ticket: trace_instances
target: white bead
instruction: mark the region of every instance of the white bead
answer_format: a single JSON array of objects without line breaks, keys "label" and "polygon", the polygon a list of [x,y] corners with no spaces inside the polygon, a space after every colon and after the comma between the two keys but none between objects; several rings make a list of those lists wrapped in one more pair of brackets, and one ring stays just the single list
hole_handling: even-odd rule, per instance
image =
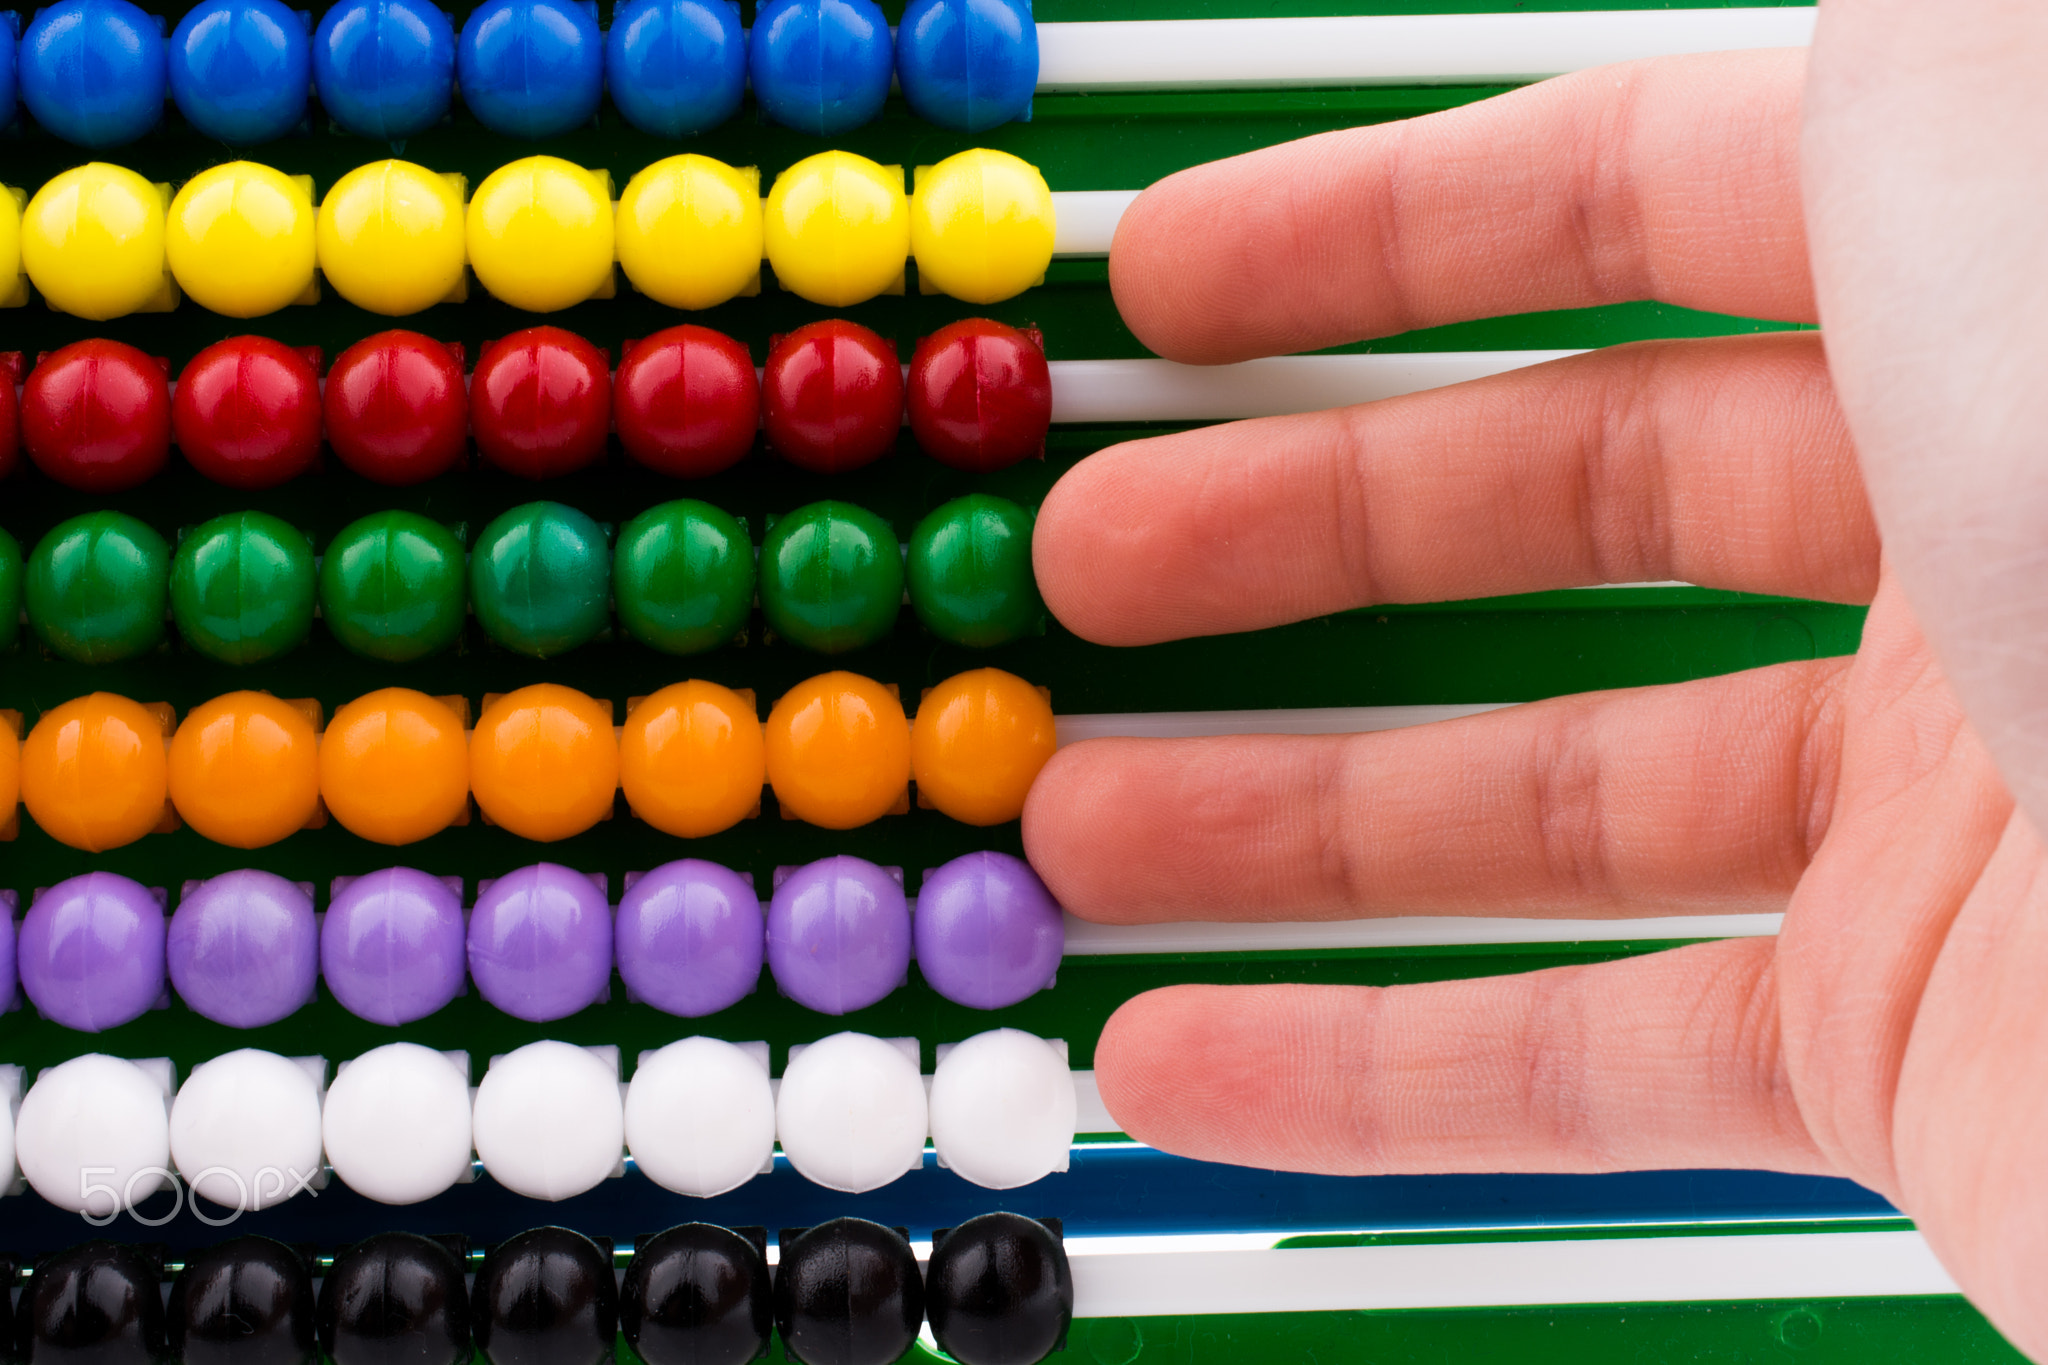
[{"label": "white bead", "polygon": [[198,1195],[230,1209],[245,1210],[275,1206],[300,1191],[319,1174],[322,1160],[322,1118],[319,1090],[309,1073],[295,1062],[271,1052],[243,1048],[197,1066],[179,1090],[170,1118],[170,1150],[179,1172]]},{"label": "white bead", "polygon": [[558,1200],[585,1192],[613,1174],[620,1163],[624,1142],[623,1108],[616,1073],[586,1049],[562,1042],[541,1040],[499,1058],[484,1076],[475,1104],[475,1143],[486,1172],[508,1189],[531,1198]]},{"label": "white bead", "polygon": [[377,1202],[398,1205],[415,1203],[446,1191],[468,1173],[472,1152],[470,1096],[466,1077],[445,1055],[414,1043],[393,1043],[371,1050],[340,1070],[328,1093],[322,1122],[326,1154],[337,1176],[353,1190]]},{"label": "white bead", "polygon": [[927,1129],[926,1095],[917,1065],[888,1041],[849,1031],[818,1041],[792,1060],[785,1071],[777,1099],[777,1131],[784,1152],[798,1172],[816,1183],[846,1193],[861,1193],[889,1184],[920,1162]]},{"label": "white bead", "polygon": [[723,1194],[757,1175],[772,1153],[776,1130],[775,1101],[767,1070],[755,1057],[731,1043],[707,1037],[693,1037],[670,1044],[645,1058],[637,1067],[625,1099],[624,1129],[627,1146],[642,1173],[672,1192],[701,1197]]},{"label": "white bead", "polygon": [[165,1088],[134,1062],[98,1054],[76,1057],[40,1074],[24,1099],[16,1127],[16,1154],[26,1179],[40,1196],[64,1210],[104,1217],[140,1201],[164,1186],[171,1158]]},{"label": "white bead", "polygon": [[1056,1048],[1032,1034],[1014,1029],[997,1029],[974,1036],[950,1050],[934,1071],[930,1100],[930,1121],[936,1152],[950,1169],[976,1185],[1001,1190],[1022,1186],[1066,1168],[1076,1125],[1077,1100],[1071,1071]]}]

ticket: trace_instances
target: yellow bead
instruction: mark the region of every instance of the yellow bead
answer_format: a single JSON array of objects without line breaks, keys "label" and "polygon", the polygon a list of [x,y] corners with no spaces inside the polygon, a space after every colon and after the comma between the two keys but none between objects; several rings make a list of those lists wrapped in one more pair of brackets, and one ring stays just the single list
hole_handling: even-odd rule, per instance
[{"label": "yellow bead", "polygon": [[316,813],[319,795],[317,740],[314,722],[297,706],[264,693],[244,691],[223,695],[190,710],[177,729],[169,750],[169,793],[179,816],[203,837],[234,848],[253,849],[273,844],[305,826]]},{"label": "yellow bead", "polygon": [[730,828],[758,807],[765,778],[765,751],[761,726],[751,701],[718,684],[694,680],[668,686],[641,701],[628,716],[621,735],[620,782],[629,804],[637,816],[663,832],[681,837],[703,837]]},{"label": "yellow bead", "polygon": [[462,301],[465,291],[463,177],[438,173],[402,160],[386,160],[354,169],[334,184],[319,207],[316,226],[316,255],[326,281],[344,298],[362,309],[387,316],[407,316],[442,302]]},{"label": "yellow bead", "polygon": [[22,209],[25,199],[21,192],[0,184],[0,307],[20,306],[27,300],[27,281],[22,267],[21,246]]},{"label": "yellow bead", "polygon": [[736,168],[705,156],[687,154],[665,158],[641,170],[628,184],[618,204],[617,255],[630,283],[640,292],[670,307],[706,309],[757,289],[764,247],[758,171],[753,167]]},{"label": "yellow bead", "polygon": [[1054,202],[1044,178],[1035,167],[1008,153],[983,148],[961,152],[927,168],[920,168],[910,212],[910,241],[922,292],[941,292],[971,304],[989,304],[1011,298],[1042,280],[1052,256],[1055,230]]},{"label": "yellow bead", "polygon": [[498,300],[531,312],[553,312],[595,297],[610,297],[613,284],[614,229],[608,176],[555,157],[535,156],[514,161],[493,172],[478,187],[467,211],[467,243],[471,265],[480,283]]},{"label": "yellow bead", "polygon": [[540,841],[561,840],[588,829],[610,812],[619,782],[619,753],[608,705],[560,684],[535,684],[490,700],[479,719],[470,747],[470,785],[480,808],[491,821],[522,837]]},{"label": "yellow bead", "polygon": [[839,670],[810,679],[787,691],[772,709],[766,728],[766,771],[782,811],[828,829],[851,829],[890,813],[905,797],[910,773],[909,727],[898,699],[878,682]]},{"label": "yellow bead", "polygon": [[310,179],[290,177],[272,168],[249,162],[233,162],[203,170],[180,188],[170,207],[166,231],[166,252],[170,270],[186,294],[206,309],[232,318],[251,318],[275,312],[295,302],[312,302],[315,238]]},{"label": "yellow bead", "polygon": [[931,690],[920,703],[911,734],[911,766],[920,796],[940,811],[967,824],[985,826],[1019,819],[1032,782],[1056,749],[1054,714],[1046,697],[1024,680],[1000,669],[984,668],[955,675]]},{"label": "yellow bead", "polygon": [[320,791],[331,815],[350,832],[374,842],[397,846],[425,839],[455,823],[466,811],[469,778],[467,745],[461,717],[449,705],[420,691],[387,687],[355,699],[338,709],[320,740]]},{"label": "yellow bead", "polygon": [[176,289],[167,272],[165,253],[165,189],[126,169],[102,163],[91,163],[65,171],[44,184],[29,202],[23,218],[21,244],[23,265],[32,283],[54,309],[100,322],[140,311],[160,311],[176,305]]},{"label": "yellow bead", "polygon": [[900,171],[843,151],[827,151],[804,159],[778,176],[768,196],[764,229],[766,255],[781,286],[812,302],[834,307],[848,306],[900,288],[910,244],[908,209]]},{"label": "yellow bead", "polygon": [[29,813],[41,830],[68,846],[92,853],[128,845],[154,829],[163,821],[167,788],[167,767],[162,720],[149,709],[129,699],[96,692],[45,712],[30,732],[21,752],[21,795]]}]

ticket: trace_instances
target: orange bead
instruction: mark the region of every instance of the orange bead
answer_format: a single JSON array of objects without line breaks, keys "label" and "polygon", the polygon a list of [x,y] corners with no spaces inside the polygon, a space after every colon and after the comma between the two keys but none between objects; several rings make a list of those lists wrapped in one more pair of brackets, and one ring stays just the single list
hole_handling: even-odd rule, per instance
[{"label": "orange bead", "polygon": [[619,782],[619,753],[608,705],[572,689],[554,684],[537,684],[500,696],[484,708],[470,746],[470,785],[480,808],[490,820],[520,836],[539,841],[555,841],[585,831],[610,812]]},{"label": "orange bead", "polygon": [[14,721],[8,717],[0,715],[0,831],[4,829],[19,803],[20,792],[21,748]]},{"label": "orange bead", "polygon": [[352,833],[378,843],[401,846],[427,838],[451,825],[464,815],[469,789],[468,751],[461,717],[443,701],[410,688],[386,688],[363,695],[338,709],[320,740],[320,792],[334,818]]},{"label": "orange bead", "polygon": [[1032,782],[1056,749],[1055,723],[1051,705],[1037,689],[1015,675],[997,669],[985,668],[954,675],[931,690],[920,704],[911,734],[911,766],[920,795],[938,810],[964,823],[983,826],[1019,819]]},{"label": "orange bead", "polygon": [[668,686],[641,701],[627,717],[621,737],[620,781],[628,803],[639,817],[661,831],[683,837],[701,837],[723,831],[747,816],[760,802],[766,763],[763,733],[752,703],[730,689],[714,683],[692,680]]},{"label": "orange bead", "polygon": [[768,779],[784,812],[825,828],[849,830],[887,814],[905,796],[910,770],[908,724],[899,700],[880,683],[847,672],[835,671],[807,680],[788,691],[773,707],[766,727],[766,766]]},{"label": "orange bead", "polygon": [[169,752],[169,792],[180,817],[204,838],[232,847],[250,849],[271,845],[305,826],[316,812],[319,796],[317,740],[314,723],[298,708],[269,694],[244,691],[223,695],[192,709],[177,728]]},{"label": "orange bead", "polygon": [[101,852],[131,843],[153,830],[163,820],[167,787],[167,767],[162,724],[157,715],[132,700],[106,693],[96,693],[70,701],[43,714],[28,736],[21,753],[21,793],[32,819],[52,838],[87,852]]}]

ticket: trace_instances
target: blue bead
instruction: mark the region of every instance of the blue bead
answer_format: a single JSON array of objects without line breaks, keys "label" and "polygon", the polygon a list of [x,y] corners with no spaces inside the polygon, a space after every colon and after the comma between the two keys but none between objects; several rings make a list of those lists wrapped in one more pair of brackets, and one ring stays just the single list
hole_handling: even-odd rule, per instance
[{"label": "blue bead", "polygon": [[19,58],[19,93],[37,122],[60,139],[86,147],[107,148],[129,143],[149,132],[161,120],[166,88],[165,43],[157,20],[127,0],[62,0],[37,14],[22,40]]},{"label": "blue bead", "polygon": [[269,141],[290,133],[304,119],[311,78],[311,44],[304,19],[278,0],[203,0],[178,23],[170,44],[169,79],[172,97],[188,121],[201,132],[220,141],[244,145]]},{"label": "blue bead", "polygon": [[455,41],[449,16],[425,0],[339,0],[322,18],[314,37],[313,64],[315,84],[323,107],[346,131],[394,141],[421,133],[444,118],[452,101]]},{"label": "blue bead", "polygon": [[630,124],[653,135],[679,137],[704,132],[726,121],[738,110],[744,93],[747,70],[747,46],[735,0],[630,0],[616,8],[606,47],[606,75],[614,103]]},{"label": "blue bead", "polygon": [[750,42],[749,69],[755,94],[765,115],[777,123],[821,136],[840,135],[877,117],[888,94],[893,66],[893,47],[885,17],[874,0],[771,0],[759,9]]},{"label": "blue bead", "polygon": [[457,78],[464,103],[486,128],[504,135],[532,139],[554,137],[590,122],[603,93],[603,39],[591,8],[570,0],[486,0],[465,22],[457,48]]},{"label": "blue bead", "polygon": [[17,71],[18,15],[13,11],[0,11],[0,129],[13,122],[17,109]]},{"label": "blue bead", "polygon": [[910,0],[895,42],[897,75],[910,110],[928,122],[963,131],[978,132],[1015,120],[1029,119],[1039,60],[1036,28],[1028,0]]}]

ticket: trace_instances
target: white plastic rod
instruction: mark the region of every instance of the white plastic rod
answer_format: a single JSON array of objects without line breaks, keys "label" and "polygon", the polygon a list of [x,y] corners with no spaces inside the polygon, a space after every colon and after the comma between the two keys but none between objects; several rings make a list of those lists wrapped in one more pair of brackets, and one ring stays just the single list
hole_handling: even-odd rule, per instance
[{"label": "white plastic rod", "polygon": [[1804,46],[1812,41],[1816,9],[1773,7],[1541,13],[1045,23],[1039,25],[1039,92],[1188,88],[1521,83],[1601,65],[1650,57],[1728,50]]},{"label": "white plastic rod", "polygon": [[1646,942],[1775,936],[1782,926],[1782,914],[1728,914],[1629,919],[1573,920],[1498,917],[1406,916],[1352,920],[1239,923],[1184,921],[1124,925],[1098,924],[1066,916],[1064,953],[1069,957],[1178,953],[1226,953],[1581,942]]},{"label": "white plastic rod", "polygon": [[1053,192],[1055,223],[1054,255],[1067,257],[1098,257],[1108,255],[1115,232],[1122,215],[1142,191],[1136,190],[1110,190],[1106,191],[1057,191]]},{"label": "white plastic rod", "polygon": [[1388,398],[1485,377],[1577,354],[1569,350],[1494,351],[1275,357],[1219,366],[1190,366],[1157,359],[1052,361],[1053,423],[1082,424],[1143,421],[1173,422],[1214,421],[1307,412]]},{"label": "white plastic rod", "polygon": [[1313,735],[1376,732],[1465,717],[1505,708],[1511,703],[1241,710],[1231,711],[1079,714],[1056,716],[1056,739],[1060,746],[1087,739],[1107,737],[1173,738],[1230,735]]}]

